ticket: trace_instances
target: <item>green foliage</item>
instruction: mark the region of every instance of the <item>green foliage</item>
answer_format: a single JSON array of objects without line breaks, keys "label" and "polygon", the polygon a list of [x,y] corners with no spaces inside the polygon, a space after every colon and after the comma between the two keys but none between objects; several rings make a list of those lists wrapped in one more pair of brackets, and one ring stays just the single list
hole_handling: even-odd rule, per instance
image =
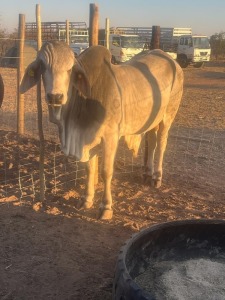
[{"label": "green foliage", "polygon": [[4,38],[6,35],[6,30],[0,28],[0,38]]},{"label": "green foliage", "polygon": [[220,59],[225,57],[225,32],[219,32],[221,33],[216,33],[210,37],[210,43],[212,51],[212,56],[216,58],[216,59]]},{"label": "green foliage", "polygon": [[18,34],[17,28],[9,34],[6,30],[7,29],[2,29],[0,26],[0,64],[2,65],[4,62],[4,57],[9,49],[16,45],[16,41]]}]

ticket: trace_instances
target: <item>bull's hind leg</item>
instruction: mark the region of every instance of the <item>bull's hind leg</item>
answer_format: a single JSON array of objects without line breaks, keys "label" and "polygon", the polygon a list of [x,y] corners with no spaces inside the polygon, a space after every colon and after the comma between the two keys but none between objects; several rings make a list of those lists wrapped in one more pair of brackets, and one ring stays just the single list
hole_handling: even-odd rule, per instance
[{"label": "bull's hind leg", "polygon": [[145,147],[144,164],[144,177],[145,183],[149,183],[153,186],[157,188],[161,187],[162,181],[162,176],[163,170],[162,168],[165,149],[167,144],[168,132],[172,122],[168,119],[166,123],[164,119],[157,127],[153,129],[146,133]]},{"label": "bull's hind leg", "polygon": [[170,120],[166,120],[168,121],[163,120],[159,125],[159,129],[157,133],[157,145],[155,153],[155,169],[153,175],[153,185],[158,188],[160,187],[162,182],[163,168],[163,163],[164,155],[166,148],[167,144],[168,134],[172,121]]},{"label": "bull's hind leg", "polygon": [[143,178],[145,183],[148,184],[152,184],[153,177],[154,171],[154,158],[155,150],[157,142],[157,133],[158,127],[146,132],[144,139],[145,137],[145,144],[144,163],[144,171]]}]

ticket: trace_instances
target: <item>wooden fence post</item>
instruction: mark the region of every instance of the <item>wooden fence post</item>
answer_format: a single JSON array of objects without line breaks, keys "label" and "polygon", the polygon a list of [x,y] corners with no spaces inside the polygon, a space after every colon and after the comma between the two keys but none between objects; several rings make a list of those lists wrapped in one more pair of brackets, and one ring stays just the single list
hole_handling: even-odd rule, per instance
[{"label": "wooden fence post", "polygon": [[152,32],[151,45],[151,49],[159,49],[160,47],[160,26],[152,26]]},{"label": "wooden fence post", "polygon": [[108,50],[109,48],[109,32],[110,34],[109,30],[110,32],[109,25],[109,20],[110,19],[106,18],[105,25],[105,45]]},{"label": "wooden fence post", "polygon": [[25,15],[21,14],[19,14],[19,25],[18,38],[19,42],[18,49],[18,54],[19,60],[18,58],[17,75],[17,132],[20,134],[24,134],[24,95],[19,92],[20,83],[24,74],[24,50],[25,30]]},{"label": "wooden fence post", "polygon": [[[91,46],[98,45],[99,21],[99,15],[98,6],[95,4],[91,3],[90,6],[89,25],[89,46]],[[95,184],[97,184],[99,179],[98,176],[98,157],[97,155],[91,159],[96,160],[92,162],[95,166]]]},{"label": "wooden fence post", "polygon": [[99,16],[99,12],[98,7],[96,4],[92,3],[90,5],[89,25],[89,46],[98,45],[98,38]]},{"label": "wooden fence post", "polygon": [[[40,144],[39,149],[39,169],[40,189],[40,200],[41,202],[45,200],[45,186],[44,167],[45,151],[44,136],[42,120],[42,109],[41,88],[41,80],[40,80],[37,85],[37,101],[38,121],[38,127]],[[37,50],[39,51],[42,45],[42,40],[41,23],[40,6],[38,3],[36,6],[36,17],[37,37]]]}]

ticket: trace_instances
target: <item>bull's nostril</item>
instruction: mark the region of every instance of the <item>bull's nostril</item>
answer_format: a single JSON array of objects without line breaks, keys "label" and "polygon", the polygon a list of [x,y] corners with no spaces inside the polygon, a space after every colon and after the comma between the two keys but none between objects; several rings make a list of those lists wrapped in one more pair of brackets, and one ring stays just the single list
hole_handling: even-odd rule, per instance
[{"label": "bull's nostril", "polygon": [[58,101],[63,99],[63,94],[56,94],[56,96],[55,94],[56,98]]},{"label": "bull's nostril", "polygon": [[63,94],[58,94],[60,93],[56,94],[48,93],[47,96],[47,100],[49,104],[54,105],[61,105],[62,103],[63,98]]},{"label": "bull's nostril", "polygon": [[50,101],[52,100],[53,94],[49,93],[47,95],[47,100]]}]

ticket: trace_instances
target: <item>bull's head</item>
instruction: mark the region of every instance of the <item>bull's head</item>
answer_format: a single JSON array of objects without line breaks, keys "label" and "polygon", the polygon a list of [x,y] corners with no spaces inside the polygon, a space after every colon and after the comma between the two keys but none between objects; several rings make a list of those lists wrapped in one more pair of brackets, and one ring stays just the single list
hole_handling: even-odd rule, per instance
[{"label": "bull's head", "polygon": [[77,61],[71,48],[66,43],[55,41],[53,42],[48,42],[44,44],[38,53],[36,60],[29,65],[26,70],[20,86],[20,92],[24,93],[36,84],[40,79],[42,75],[45,92],[45,96],[47,104],[52,107],[59,107],[66,104],[67,101],[71,96],[73,86],[81,93],[86,96],[89,96],[90,90],[89,83],[85,73]]},{"label": "bull's head", "polygon": [[[84,68],[81,64],[75,57],[71,48],[64,42],[54,41],[56,42],[48,42],[44,44],[38,53],[36,60],[29,65],[26,70],[20,86],[20,92],[24,93],[39,82],[42,76],[45,92],[45,96],[49,111],[49,117],[51,122],[56,123],[59,127],[60,140],[62,149],[66,155],[70,155],[74,156],[78,159],[85,161],[89,158],[89,148],[101,141],[96,135],[103,122],[105,115],[105,110],[99,101],[90,98],[90,84]],[[83,149],[85,145],[90,145],[88,149]]]}]

